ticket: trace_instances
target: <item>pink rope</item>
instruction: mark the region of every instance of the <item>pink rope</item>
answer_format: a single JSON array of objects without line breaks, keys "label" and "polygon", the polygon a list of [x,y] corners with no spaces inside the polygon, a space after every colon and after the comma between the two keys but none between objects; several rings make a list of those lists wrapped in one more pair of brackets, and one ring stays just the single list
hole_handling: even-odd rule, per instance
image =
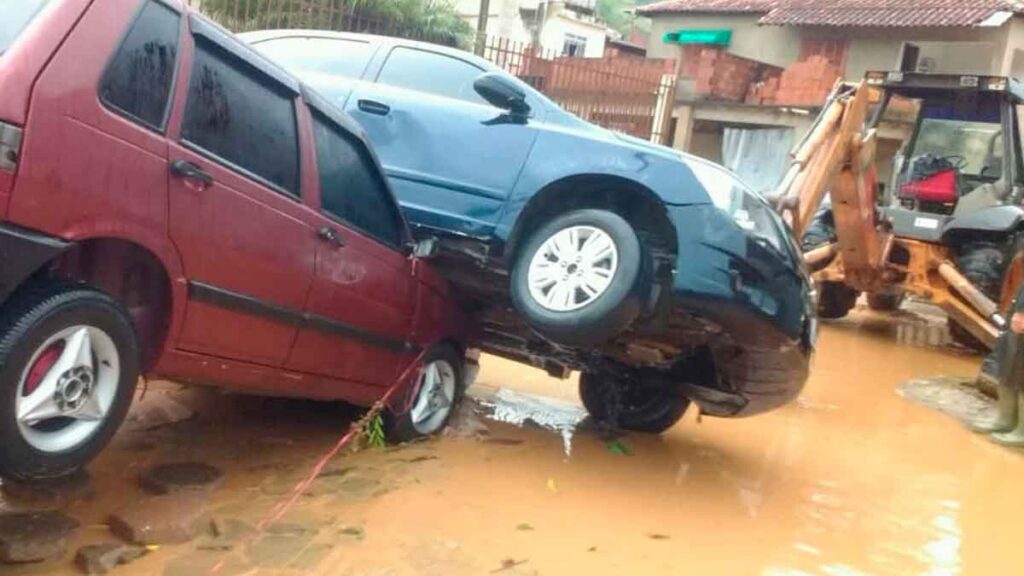
[{"label": "pink rope", "polygon": [[[361,430],[357,425],[358,421],[350,425],[348,431],[339,438],[336,442],[317,462],[303,480],[296,484],[292,491],[279,501],[271,510],[258,524],[255,531],[244,538],[240,541],[234,552],[241,550],[254,539],[263,534],[266,528],[284,516],[301,496],[318,477],[331,459],[357,436]],[[426,348],[397,379],[371,411],[389,405],[394,394],[398,391],[411,375],[413,371],[421,368],[421,362],[428,351]],[[223,558],[211,568],[208,575],[217,575],[233,554],[229,554]],[[413,389],[410,398],[414,397],[419,390]],[[403,405],[403,412],[408,409],[408,405]]]}]

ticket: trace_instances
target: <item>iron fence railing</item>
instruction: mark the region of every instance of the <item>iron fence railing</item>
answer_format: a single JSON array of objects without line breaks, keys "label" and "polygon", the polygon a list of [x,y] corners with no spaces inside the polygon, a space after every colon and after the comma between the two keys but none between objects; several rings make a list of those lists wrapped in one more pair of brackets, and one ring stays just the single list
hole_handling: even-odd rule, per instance
[{"label": "iron fence railing", "polygon": [[555,52],[538,50],[527,44],[514,42],[501,38],[488,38],[478,50],[483,57],[523,80],[568,110],[584,119],[605,127],[658,143],[667,143],[669,125],[675,96],[676,78],[673,61],[629,57],[582,58],[562,56]]}]

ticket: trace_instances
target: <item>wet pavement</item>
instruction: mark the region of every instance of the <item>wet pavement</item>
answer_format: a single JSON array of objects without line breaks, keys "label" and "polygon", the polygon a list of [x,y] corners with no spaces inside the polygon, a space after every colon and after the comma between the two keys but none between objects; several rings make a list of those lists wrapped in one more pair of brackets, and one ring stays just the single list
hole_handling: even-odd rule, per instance
[{"label": "wet pavement", "polygon": [[[260,534],[254,530],[359,413],[346,406],[243,397],[163,383],[153,385],[113,444],[91,467],[88,489],[9,491],[0,509],[59,508],[81,523],[62,561],[0,569],[0,574],[76,574],[72,556],[81,545],[116,542],[107,527],[109,513],[147,497],[138,483],[140,472],[166,462],[210,462],[225,473],[204,507],[210,518],[200,536],[189,544],[152,546],[144,557],[114,569],[113,574],[243,574],[415,575],[708,574],[762,575],[1017,574],[1024,527],[1024,453],[1001,448],[966,430],[956,416],[985,410],[985,399],[961,389],[970,402],[966,411],[936,409],[961,397],[953,389],[976,372],[979,359],[944,347],[927,322],[905,313],[895,320],[858,311],[851,319],[824,326],[810,384],[795,405],[749,420],[698,420],[693,413],[664,437],[625,436],[615,447],[584,431],[573,437],[571,457],[566,458],[562,435],[535,427],[469,420],[458,427],[469,432],[407,446],[338,455],[281,519]],[[541,372],[489,357],[484,363],[477,394],[492,395],[499,387],[575,401],[574,381],[552,381]]]}]

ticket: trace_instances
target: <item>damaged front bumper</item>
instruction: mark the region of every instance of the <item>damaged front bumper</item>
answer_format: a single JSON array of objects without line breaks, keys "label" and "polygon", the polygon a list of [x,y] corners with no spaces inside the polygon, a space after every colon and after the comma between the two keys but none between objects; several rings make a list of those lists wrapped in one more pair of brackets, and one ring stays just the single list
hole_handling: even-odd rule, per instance
[{"label": "damaged front bumper", "polygon": [[713,387],[706,384],[677,384],[685,394],[697,403],[705,414],[726,417],[744,417],[766,412],[791,402],[800,394],[808,377],[810,360],[815,342],[817,321],[813,302],[811,281],[794,248],[787,243],[781,249],[767,245],[736,224],[727,214],[712,205],[670,207],[669,213],[677,231],[678,251],[673,291],[676,307],[716,328],[708,345],[714,357],[717,380]]}]

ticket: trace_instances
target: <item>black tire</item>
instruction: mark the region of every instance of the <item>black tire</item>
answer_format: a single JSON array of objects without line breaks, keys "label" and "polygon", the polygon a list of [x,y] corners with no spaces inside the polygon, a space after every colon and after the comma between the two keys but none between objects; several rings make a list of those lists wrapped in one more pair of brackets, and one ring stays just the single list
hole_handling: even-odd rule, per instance
[{"label": "black tire", "polygon": [[[567,213],[552,220],[534,231],[519,250],[511,278],[511,294],[514,305],[534,330],[554,342],[568,346],[591,346],[606,343],[626,329],[640,314],[652,289],[652,265],[650,258],[633,227],[623,217],[605,210],[585,209]],[[557,232],[573,226],[587,226],[599,229],[610,236],[618,253],[618,267],[608,288],[592,302],[576,310],[564,312],[549,310],[536,301],[530,293],[528,282],[529,266],[536,252]]]},{"label": "black tire", "polygon": [[[423,359],[423,366],[427,366],[437,361],[446,362],[453,372],[454,382],[454,388],[450,402],[450,409],[434,430],[425,433],[419,430],[413,421],[412,410],[401,413],[396,413],[389,408],[384,412],[385,430],[388,441],[393,444],[397,444],[418,439],[435,434],[443,430],[448,423],[452,415],[461,403],[465,392],[464,367],[463,358],[455,348],[446,344],[435,346]],[[423,392],[422,388],[417,390],[417,394]],[[411,405],[415,406],[416,402],[414,399]]]},{"label": "black tire", "polygon": [[580,375],[579,386],[579,395],[584,406],[592,418],[600,424],[605,424],[618,429],[647,434],[661,434],[673,427],[683,416],[691,403],[689,399],[679,395],[670,390],[645,387],[632,382],[618,383],[622,405],[613,419],[611,407],[615,393],[611,388],[617,384],[611,376],[594,372],[585,372]]},{"label": "black tire", "polygon": [[845,317],[854,307],[859,296],[859,292],[848,287],[844,284],[835,282],[822,282],[819,288],[819,302],[818,309],[819,317],[823,319],[840,319]]},{"label": "black tire", "polygon": [[867,296],[868,305],[871,310],[883,312],[891,312],[899,309],[904,299],[904,294],[900,292],[895,293],[869,293]]},{"label": "black tire", "polygon": [[[4,304],[0,316],[0,476],[21,481],[59,477],[73,473],[83,467],[103,449],[123,422],[132,401],[140,373],[140,352],[137,336],[130,315],[120,303],[106,294],[90,287],[51,281],[44,281],[21,289]],[[21,393],[22,376],[33,356],[46,341],[61,331],[79,325],[101,329],[116,348],[120,369],[110,406],[99,426],[86,437],[70,448],[58,451],[41,451],[27,441],[16,419],[16,404]],[[67,419],[55,418],[48,423],[67,426],[73,423]]]},{"label": "black tire", "polygon": [[[966,244],[959,252],[956,263],[959,270],[970,282],[992,300],[998,303],[1001,297],[1004,276],[1008,262],[1006,251],[1001,247],[995,244],[984,242]],[[980,352],[987,353],[989,349],[986,345],[967,330],[949,318],[948,325],[950,335],[953,341],[967,348]]]}]

